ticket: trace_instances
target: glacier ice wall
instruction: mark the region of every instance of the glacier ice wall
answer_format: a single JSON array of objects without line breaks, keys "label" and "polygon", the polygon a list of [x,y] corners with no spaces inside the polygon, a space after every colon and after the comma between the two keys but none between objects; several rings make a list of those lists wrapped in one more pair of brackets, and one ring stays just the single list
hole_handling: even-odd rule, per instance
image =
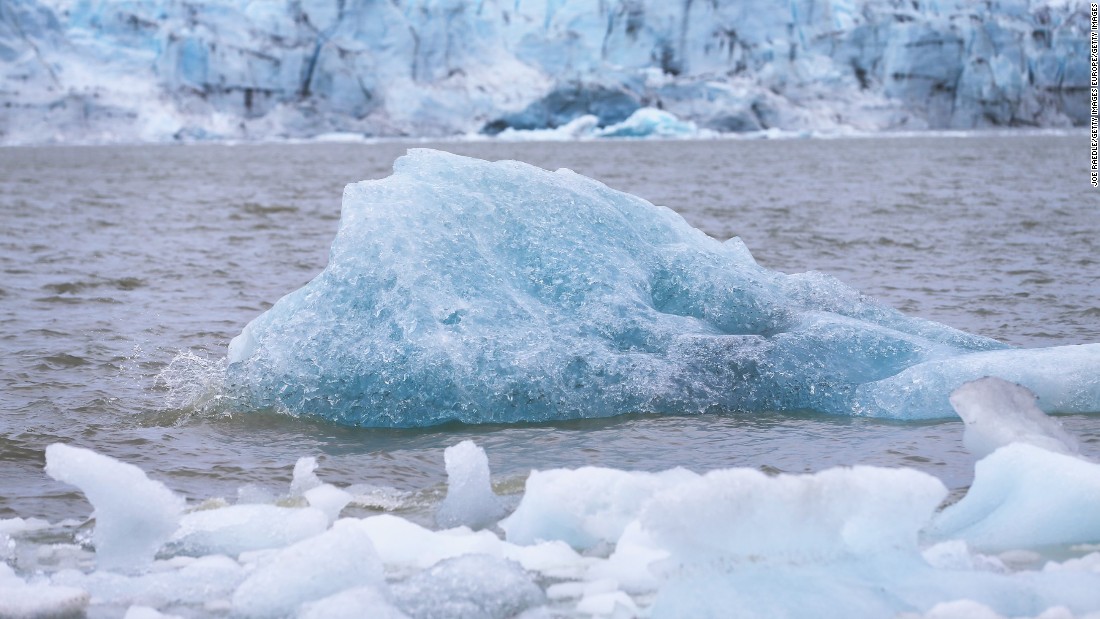
[{"label": "glacier ice wall", "polygon": [[[631,412],[684,414],[714,411],[806,410],[898,418],[952,417],[948,396],[977,366],[995,374],[1025,369],[1021,382],[1066,411],[1100,411],[1100,390],[1094,388],[1100,345],[1013,352],[995,341],[901,314],[820,273],[787,275],[761,268],[738,238],[722,243],[689,226],[678,214],[567,170],[550,172],[514,161],[490,162],[418,148],[396,161],[391,177],[346,186],[340,226],[325,271],[248,324],[228,346],[228,390],[245,408],[274,408],[355,425],[420,426],[455,420],[473,423],[527,421],[608,416]],[[1069,363],[1082,371],[1066,374]]]},{"label": "glacier ice wall", "polygon": [[280,137],[347,131],[376,135],[439,135],[553,128],[590,113],[604,126],[621,122],[639,107],[659,107],[703,128],[720,131],[939,128],[1082,125],[1087,117],[1089,5],[1079,0],[1010,0],[976,3],[965,0],[837,0],[670,2],[651,0],[415,0],[304,0],[282,4],[249,0],[156,0],[142,3],[98,0],[7,0],[0,5],[0,143]]}]

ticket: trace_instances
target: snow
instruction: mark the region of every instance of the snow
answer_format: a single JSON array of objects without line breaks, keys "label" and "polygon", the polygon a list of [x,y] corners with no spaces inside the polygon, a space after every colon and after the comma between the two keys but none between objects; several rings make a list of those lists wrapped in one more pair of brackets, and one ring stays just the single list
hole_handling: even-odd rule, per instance
[{"label": "snow", "polygon": [[1100,364],[1100,344],[1009,351],[999,342],[901,314],[820,273],[784,274],[760,267],[739,239],[722,243],[689,226],[677,213],[566,170],[550,172],[514,161],[491,162],[415,148],[395,162],[391,177],[346,186],[340,225],[326,270],[249,323],[229,345],[226,384],[233,401],[246,410],[270,408],[359,426],[429,426],[455,420],[473,424],[610,416],[630,412],[691,414],[712,411],[805,411],[897,418],[953,418],[947,395],[963,382],[993,373],[1038,392],[1043,409],[1061,412],[1100,412],[1100,386],[1093,377]]},{"label": "snow", "polygon": [[9,0],[0,14],[0,75],[5,113],[0,119],[0,143],[168,141],[293,138],[338,134],[368,136],[432,136],[556,129],[591,114],[602,128],[622,122],[638,108],[658,108],[702,129],[722,132],[965,129],[999,126],[1063,127],[1087,122],[1089,19],[1085,2],[1026,0],[1005,3],[931,2],[902,5],[891,0],[720,1],[708,3],[545,1],[334,3],[321,0],[277,4],[236,0],[157,0],[146,2],[73,2],[69,0]]}]

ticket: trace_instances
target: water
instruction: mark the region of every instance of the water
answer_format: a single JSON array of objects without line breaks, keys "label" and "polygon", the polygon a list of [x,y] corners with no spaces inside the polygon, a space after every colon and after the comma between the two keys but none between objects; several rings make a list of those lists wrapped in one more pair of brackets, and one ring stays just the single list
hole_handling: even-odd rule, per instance
[{"label": "water", "polygon": [[[205,379],[215,374],[228,342],[248,321],[322,270],[337,225],[343,184],[384,175],[409,144],[374,144],[0,148],[0,517],[85,518],[91,509],[77,492],[45,477],[43,449],[54,441],[72,442],[138,465],[192,500],[236,496],[238,486],[254,483],[283,493],[298,456],[319,455],[321,478],[339,485],[368,483],[409,493],[400,511],[422,521],[443,494],[443,448],[469,437],[487,449],[499,491],[516,494],[529,470],[588,465],[654,470],[680,465],[699,471],[735,465],[798,472],[856,463],[913,467],[934,473],[957,492],[969,483],[973,458],[962,448],[960,422],[910,423],[794,415],[663,417],[640,416],[553,424],[394,430],[352,429],[271,414],[220,415],[189,405]],[[740,235],[764,267],[790,272],[822,270],[905,311],[1026,348],[1100,341],[1100,197],[1087,185],[1087,140],[1073,135],[784,141],[521,143],[447,143],[436,147],[489,159],[517,159],[548,168],[567,167],[681,212],[689,222],[718,238]],[[1100,420],[1074,415],[1063,420],[1092,456],[1100,455]]]}]

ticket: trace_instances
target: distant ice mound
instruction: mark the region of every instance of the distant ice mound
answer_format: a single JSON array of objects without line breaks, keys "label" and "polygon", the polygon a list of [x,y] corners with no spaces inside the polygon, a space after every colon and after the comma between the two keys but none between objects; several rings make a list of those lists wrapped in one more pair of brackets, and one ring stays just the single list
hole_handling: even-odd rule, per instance
[{"label": "distant ice mound", "polygon": [[[677,213],[566,170],[550,172],[514,161],[492,163],[418,148],[396,162],[391,177],[352,184],[345,188],[341,223],[325,271],[247,325],[229,345],[227,376],[230,392],[244,407],[273,408],[363,426],[422,426],[457,420],[469,423],[530,421],[607,416],[630,412],[685,413],[724,411],[799,410],[905,418],[953,416],[947,395],[964,380],[947,361],[985,350],[984,374],[1003,375],[1007,367],[1027,366],[1025,385],[1043,395],[1052,390],[1073,390],[1072,410],[1100,411],[1094,371],[1064,385],[1060,360],[1068,355],[1092,368],[1100,368],[1100,345],[1044,351],[1041,364],[1030,351],[1002,351],[998,342],[901,314],[820,273],[786,275],[759,267],[739,238],[722,243],[689,226]],[[938,386],[939,398],[907,400],[907,385],[887,382],[906,369],[930,367],[921,380]]]}]

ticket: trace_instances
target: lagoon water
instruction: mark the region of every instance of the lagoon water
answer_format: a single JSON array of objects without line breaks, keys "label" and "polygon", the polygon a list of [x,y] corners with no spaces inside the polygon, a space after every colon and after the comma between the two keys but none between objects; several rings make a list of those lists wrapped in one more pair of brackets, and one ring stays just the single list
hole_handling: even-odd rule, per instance
[{"label": "lagoon water", "polygon": [[[192,501],[235,496],[243,485],[284,493],[297,457],[319,456],[321,479],[339,485],[370,484],[373,498],[354,508],[364,513],[384,508],[425,523],[444,493],[443,448],[469,438],[486,448],[498,492],[517,497],[529,470],[594,465],[649,471],[681,466],[697,471],[737,466],[792,472],[817,471],[836,465],[908,466],[932,473],[958,494],[970,483],[974,459],[962,446],[960,421],[909,423],[812,415],[631,416],[543,425],[449,426],[408,431],[348,428],[261,411],[231,415],[203,400],[205,382],[219,374],[228,342],[248,321],[322,270],[339,218],[341,190],[348,182],[386,176],[394,159],[411,146],[428,146],[488,159],[516,159],[551,169],[566,167],[680,212],[693,225],[720,239],[739,235],[763,266],[787,272],[821,270],[906,312],[1023,347],[1100,342],[1100,196],[1088,184],[1087,139],[1081,136],[1017,135],[814,140],[657,142],[293,144],[11,148],[0,152],[0,517],[86,518],[91,508],[74,488],[52,481],[43,471],[45,446],[58,441],[84,446],[139,466]],[[1084,455],[1100,457],[1100,416],[1066,416],[1062,423],[1079,438]]]}]

